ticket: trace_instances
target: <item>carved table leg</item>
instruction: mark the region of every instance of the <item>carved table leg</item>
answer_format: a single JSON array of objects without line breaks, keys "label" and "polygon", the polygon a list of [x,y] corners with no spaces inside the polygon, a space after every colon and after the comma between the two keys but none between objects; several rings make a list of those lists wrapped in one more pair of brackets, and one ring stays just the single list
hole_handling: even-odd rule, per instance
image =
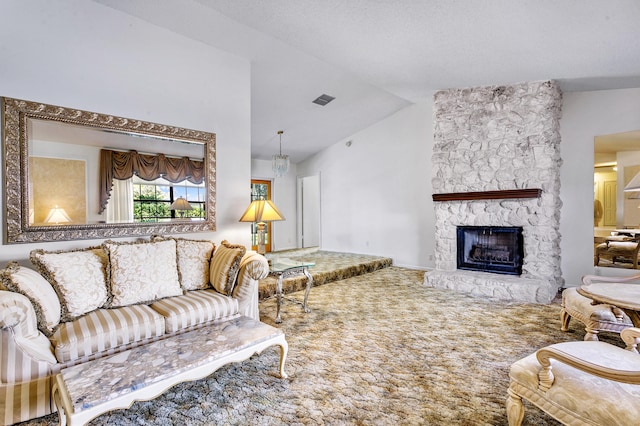
[{"label": "carved table leg", "polygon": [[309,293],[312,286],[313,280],[312,276],[306,268],[303,271],[303,272],[307,279],[306,289],[304,297],[303,308],[304,313],[309,313],[310,311],[307,304],[308,300]]},{"label": "carved table leg", "polygon": [[289,376],[285,373],[284,368],[285,362],[287,357],[288,349],[288,344],[283,338],[283,342],[280,345],[280,378],[285,379]]},{"label": "carved table leg", "polygon": [[278,276],[276,292],[277,296],[277,313],[275,322],[279,324],[280,323],[282,322],[281,313],[280,313],[283,295],[282,293],[283,291],[283,282],[284,274],[280,273]]},{"label": "carved table leg", "polygon": [[61,392],[60,386],[65,386],[60,382],[62,381],[60,375],[58,375],[54,378],[54,382],[52,388],[52,396],[58,411],[59,421],[59,426],[71,425],[70,412],[69,412],[71,405],[68,395]]},{"label": "carved table leg", "polygon": [[563,308],[560,315],[561,319],[561,331],[568,331],[571,318],[571,316],[567,313],[565,309]]}]

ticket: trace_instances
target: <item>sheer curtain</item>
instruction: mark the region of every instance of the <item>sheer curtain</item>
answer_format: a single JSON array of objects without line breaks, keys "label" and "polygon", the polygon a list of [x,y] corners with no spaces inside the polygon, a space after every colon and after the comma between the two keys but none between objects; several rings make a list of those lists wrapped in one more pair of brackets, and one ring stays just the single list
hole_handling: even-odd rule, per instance
[{"label": "sheer curtain", "polygon": [[134,222],[133,191],[133,178],[123,180],[113,179],[113,185],[111,189],[111,195],[106,207],[106,217],[107,223],[111,223]]}]

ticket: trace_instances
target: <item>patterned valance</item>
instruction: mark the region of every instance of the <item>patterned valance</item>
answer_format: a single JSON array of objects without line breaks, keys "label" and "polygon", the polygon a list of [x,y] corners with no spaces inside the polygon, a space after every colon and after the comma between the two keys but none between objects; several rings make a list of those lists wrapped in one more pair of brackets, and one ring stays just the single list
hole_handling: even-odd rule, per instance
[{"label": "patterned valance", "polygon": [[163,154],[141,154],[136,151],[117,151],[102,149],[100,160],[100,206],[99,213],[103,212],[107,205],[111,191],[113,179],[124,180],[131,178],[134,174],[145,180],[151,181],[161,177],[172,183],[178,183],[186,180],[195,184],[201,184],[204,180],[204,162],[200,160],[194,160],[187,157],[167,157]]}]

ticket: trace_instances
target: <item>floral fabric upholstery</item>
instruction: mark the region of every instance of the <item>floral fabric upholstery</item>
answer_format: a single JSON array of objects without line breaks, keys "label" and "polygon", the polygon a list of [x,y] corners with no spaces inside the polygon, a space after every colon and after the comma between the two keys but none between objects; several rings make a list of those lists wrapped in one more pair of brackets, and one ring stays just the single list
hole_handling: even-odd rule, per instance
[{"label": "floral fabric upholstery", "polygon": [[183,293],[178,277],[176,243],[173,239],[164,241],[137,243],[119,243],[108,241],[102,244],[109,256],[109,287],[112,297],[110,307],[119,307],[142,303],[148,303],[161,298],[180,295]]},{"label": "floral fabric upholstery", "polygon": [[46,252],[42,250],[35,250],[31,252],[31,260],[45,278],[49,281],[60,297],[62,312],[61,321],[69,321],[104,306],[107,301],[107,291],[105,277],[106,257],[101,247],[92,249],[62,252]]},{"label": "floral fabric upholstery", "polygon": [[142,305],[135,305],[114,309],[99,309],[72,322],[63,323],[56,331],[51,339],[54,345],[56,359],[61,363],[81,358],[134,342],[156,337],[164,334],[164,318],[148,306]]},{"label": "floral fabric upholstery", "polygon": [[210,261],[216,246],[210,241],[204,241],[181,239],[176,239],[177,246],[178,266],[182,288],[186,291],[210,288],[209,276],[210,268]]},{"label": "floral fabric upholstery", "polygon": [[239,308],[237,299],[232,298],[221,294],[213,290],[200,290],[202,291],[189,292],[182,296],[164,299],[153,303],[151,307],[165,317],[166,328],[165,333],[171,333],[194,326],[214,320],[233,316],[238,314]]}]

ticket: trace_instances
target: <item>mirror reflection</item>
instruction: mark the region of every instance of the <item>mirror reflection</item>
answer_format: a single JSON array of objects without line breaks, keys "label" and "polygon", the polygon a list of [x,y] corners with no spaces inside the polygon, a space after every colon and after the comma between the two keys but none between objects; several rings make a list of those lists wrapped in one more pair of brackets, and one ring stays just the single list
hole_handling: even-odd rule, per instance
[{"label": "mirror reflection", "polygon": [[[204,157],[203,144],[173,141],[149,137],[140,137],[63,123],[28,118],[29,152],[29,225],[51,226],[66,224],[153,222],[165,222],[175,220],[202,220],[206,217],[205,204],[206,192],[202,173]],[[103,178],[99,173],[106,168],[119,170],[121,175]],[[173,178],[164,179],[186,161],[187,166],[181,173],[174,173]],[[111,182],[110,191],[101,199],[101,188]],[[192,163],[197,170],[191,170]],[[159,159],[169,163],[164,165]]]},{"label": "mirror reflection", "polygon": [[640,246],[640,130],[595,137],[594,148],[594,265],[601,267],[638,269],[638,257]]},{"label": "mirror reflection", "polygon": [[6,243],[13,243],[134,236],[155,234],[209,231],[215,230],[215,134],[211,133],[10,98],[2,98],[3,138],[5,193]]}]

